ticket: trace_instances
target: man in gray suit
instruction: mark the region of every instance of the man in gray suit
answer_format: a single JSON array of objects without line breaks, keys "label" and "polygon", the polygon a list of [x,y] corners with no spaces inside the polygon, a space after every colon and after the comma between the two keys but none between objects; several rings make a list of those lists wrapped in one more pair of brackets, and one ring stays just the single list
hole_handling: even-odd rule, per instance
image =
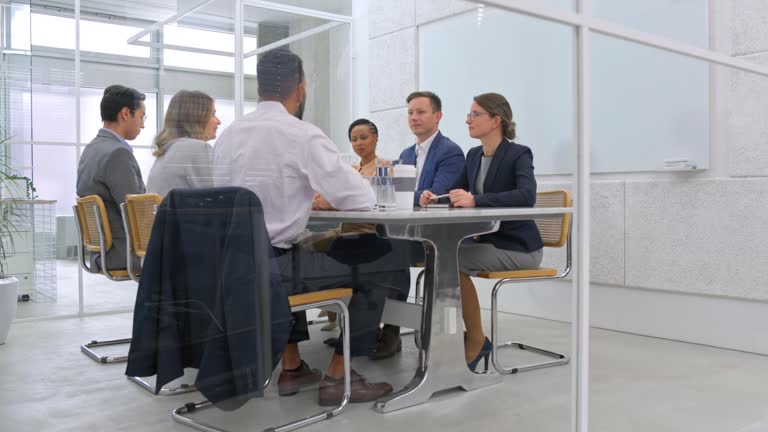
[{"label": "man in gray suit", "polygon": [[[113,238],[113,245],[106,257],[106,269],[111,270],[125,269],[127,265],[127,248],[125,231],[120,211],[120,204],[124,202],[126,194],[138,194],[145,193],[145,188],[138,163],[128,142],[135,139],[144,127],[145,113],[145,95],[134,89],[118,85],[112,85],[105,89],[100,108],[103,127],[85,149],[80,157],[77,176],[77,195],[81,197],[92,195],[99,195],[104,202]],[[103,268],[101,258],[93,255],[90,264]],[[135,268],[139,268],[139,260],[135,257]]]}]

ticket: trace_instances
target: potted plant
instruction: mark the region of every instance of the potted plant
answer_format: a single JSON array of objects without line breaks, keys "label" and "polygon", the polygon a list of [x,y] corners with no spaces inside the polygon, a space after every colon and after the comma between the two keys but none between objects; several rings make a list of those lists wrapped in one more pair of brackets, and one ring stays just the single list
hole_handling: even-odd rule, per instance
[{"label": "potted plant", "polygon": [[[13,254],[14,250],[13,240],[15,231],[14,221],[18,220],[19,212],[16,203],[9,199],[1,199],[0,204],[0,344],[4,344],[11,324],[16,314],[18,291],[18,280],[14,277],[6,277],[7,257]],[[13,171],[2,157],[0,159],[0,190],[6,190],[9,184],[19,181]],[[0,156],[5,154],[4,148],[8,139],[0,135]]]}]

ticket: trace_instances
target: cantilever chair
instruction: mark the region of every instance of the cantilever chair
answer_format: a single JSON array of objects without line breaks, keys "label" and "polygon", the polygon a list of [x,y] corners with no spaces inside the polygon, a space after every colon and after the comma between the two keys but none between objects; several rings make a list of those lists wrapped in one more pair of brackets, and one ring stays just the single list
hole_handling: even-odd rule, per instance
[{"label": "cantilever chair", "polygon": [[[79,245],[78,250],[80,265],[86,272],[94,274],[101,274],[113,281],[127,281],[131,280],[127,270],[105,270],[106,253],[112,248],[113,237],[103,200],[98,195],[91,195],[77,199],[77,204],[73,208],[76,224],[78,231]],[[95,340],[81,346],[81,351],[91,359],[101,364],[123,362],[127,361],[127,355],[119,356],[101,356],[94,352],[91,348],[131,343],[131,338],[102,341]],[[93,268],[89,265],[86,252],[102,254],[102,269]]]},{"label": "cantilever chair", "polygon": [[[127,194],[125,203],[121,204],[121,212],[125,229],[127,248],[127,260],[126,265],[129,276],[136,282],[140,282],[140,275],[137,269],[133,268],[134,264],[133,256],[144,258],[146,254],[156,213],[156,209],[163,199],[160,195],[152,193],[145,194]],[[183,383],[176,387],[168,388],[164,387],[158,391],[157,395],[175,395],[195,391],[195,385]],[[154,386],[141,377],[126,376],[127,379],[150,393],[155,393]]]},{"label": "cantilever chair", "polygon": [[[572,257],[571,246],[571,214],[565,214],[555,218],[542,218],[534,219],[540,232],[545,247],[554,248],[566,247],[566,264],[562,272],[554,268],[541,268],[533,270],[524,270],[501,272],[479,272],[471,276],[491,280],[499,279],[492,291],[491,314],[491,338],[494,345],[492,356],[492,362],[495,369],[501,374],[512,374],[523,371],[565,364],[569,363],[569,357],[563,354],[515,341],[509,341],[502,344],[496,344],[499,339],[498,330],[498,293],[502,287],[510,283],[563,279],[570,273]],[[511,347],[533,352],[552,358],[554,360],[508,368],[501,365],[498,358],[498,349]],[[537,192],[536,207],[541,208],[564,207],[572,208],[572,199],[570,193],[565,190]],[[422,287],[421,282],[424,275],[424,269],[419,274],[416,281],[416,304],[422,304]],[[419,344],[418,331],[414,335],[417,346]],[[424,267],[420,262],[416,267]]]},{"label": "cantilever chair", "polygon": [[145,194],[127,194],[125,203],[121,204],[121,208],[128,248],[126,267],[129,275],[134,281],[139,282],[140,274],[133,267],[134,261],[131,256],[136,256],[143,259],[145,257],[156,213],[156,207],[161,203],[162,199],[160,195],[152,193]]},{"label": "cantilever chair", "polygon": [[[565,268],[561,271],[555,268],[542,268],[531,270],[522,270],[502,272],[479,272],[473,276],[484,279],[498,279],[492,290],[491,309],[491,336],[494,347],[492,354],[492,362],[495,369],[502,374],[512,374],[523,371],[565,364],[569,363],[569,356],[516,341],[510,341],[499,345],[498,322],[498,293],[502,287],[513,283],[563,279],[570,273],[571,265],[571,214],[564,214],[555,218],[540,218],[534,219],[542,238],[545,247],[554,248],[566,247],[566,261]],[[512,367],[505,367],[500,364],[498,357],[499,349],[511,347],[533,352],[552,358],[553,360]],[[565,207],[572,208],[572,199],[570,193],[565,190],[557,190],[537,193],[536,207],[541,208]]]},{"label": "cantilever chair", "polygon": [[[264,432],[285,432],[294,430],[338,416],[344,409],[348,403],[351,395],[351,372],[349,346],[349,312],[344,299],[352,295],[352,289],[346,288],[333,289],[291,296],[289,298],[289,303],[292,313],[317,308],[326,308],[334,305],[337,309],[343,343],[344,379],[344,394],[339,405],[331,409],[322,411],[316,414],[279,426],[265,429]],[[171,415],[174,421],[194,429],[206,432],[226,432],[226,431],[195,420],[185,415],[214,405],[208,400],[197,403],[188,403],[183,406],[172,411]],[[268,380],[265,387],[269,384]]]}]

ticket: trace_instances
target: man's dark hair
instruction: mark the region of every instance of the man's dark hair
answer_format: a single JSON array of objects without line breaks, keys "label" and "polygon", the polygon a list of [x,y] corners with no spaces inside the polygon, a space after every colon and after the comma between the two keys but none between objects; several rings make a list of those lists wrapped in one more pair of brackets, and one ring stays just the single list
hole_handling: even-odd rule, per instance
[{"label": "man's dark hair", "polygon": [[145,99],[145,95],[132,88],[127,87],[120,85],[111,85],[105,89],[100,105],[101,121],[117,122],[118,114],[122,109],[127,107],[133,113],[139,108]]},{"label": "man's dark hair", "polygon": [[406,103],[410,103],[412,99],[424,97],[429,99],[434,113],[441,112],[442,108],[441,100],[435,93],[428,91],[417,91],[412,93],[406,98]]},{"label": "man's dark hair", "polygon": [[258,94],[262,100],[285,101],[304,79],[303,63],[300,57],[289,50],[284,48],[279,48],[268,51],[258,59],[257,70]]}]

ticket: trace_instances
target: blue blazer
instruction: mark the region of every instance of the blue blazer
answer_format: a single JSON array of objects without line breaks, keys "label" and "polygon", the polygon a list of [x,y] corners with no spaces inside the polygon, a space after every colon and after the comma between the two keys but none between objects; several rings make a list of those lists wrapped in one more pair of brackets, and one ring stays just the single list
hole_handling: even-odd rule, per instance
[{"label": "blue blazer", "polygon": [[[503,139],[493,157],[483,185],[484,193],[479,194],[476,187],[476,181],[479,174],[483,151],[481,146],[473,147],[468,153],[464,172],[451,189],[462,189],[470,191],[474,195],[476,207],[531,207],[535,206],[537,183],[534,175],[533,156],[531,151],[528,147]],[[490,242],[497,248],[525,252],[532,252],[543,248],[543,243],[536,224],[531,220],[525,221],[502,221],[497,232],[480,236],[478,242]]]},{"label": "blue blazer", "polygon": [[[464,169],[465,159],[462,149],[453,141],[438,131],[429,149],[414,197],[414,205],[418,205],[420,196],[424,190],[429,190],[438,195],[447,193],[452,185],[461,174]],[[404,164],[416,165],[416,143],[403,151],[399,158]]]}]

